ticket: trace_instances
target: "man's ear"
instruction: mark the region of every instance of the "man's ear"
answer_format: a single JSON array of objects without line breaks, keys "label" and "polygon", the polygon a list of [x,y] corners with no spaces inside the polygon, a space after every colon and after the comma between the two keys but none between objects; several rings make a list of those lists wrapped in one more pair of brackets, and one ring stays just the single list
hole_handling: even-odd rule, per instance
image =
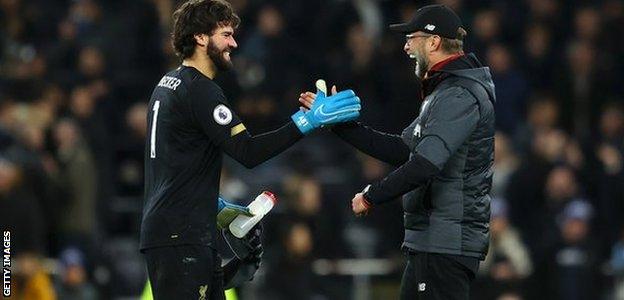
[{"label": "man's ear", "polygon": [[209,38],[208,35],[204,34],[197,34],[193,36],[197,44],[203,47],[207,46],[209,42]]},{"label": "man's ear", "polygon": [[439,38],[433,38],[429,41],[429,45],[430,51],[431,52],[437,51],[441,46],[441,37]]}]

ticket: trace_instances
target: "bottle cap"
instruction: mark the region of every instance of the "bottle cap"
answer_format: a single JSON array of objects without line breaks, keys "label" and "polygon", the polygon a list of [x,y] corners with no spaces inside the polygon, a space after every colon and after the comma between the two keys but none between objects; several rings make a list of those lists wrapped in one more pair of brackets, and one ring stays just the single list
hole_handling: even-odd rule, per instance
[{"label": "bottle cap", "polygon": [[274,204],[278,203],[277,202],[277,198],[272,192],[268,191],[264,191],[261,193],[269,197],[273,203]]}]

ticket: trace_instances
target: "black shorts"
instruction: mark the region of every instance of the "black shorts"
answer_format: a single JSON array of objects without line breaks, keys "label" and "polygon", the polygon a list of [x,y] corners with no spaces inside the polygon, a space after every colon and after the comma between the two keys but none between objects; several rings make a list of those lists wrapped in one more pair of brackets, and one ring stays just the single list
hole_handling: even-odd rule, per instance
[{"label": "black shorts", "polygon": [[192,245],[179,245],[154,248],[144,250],[153,296],[155,300],[171,299],[182,300],[191,299],[195,300],[220,299],[225,299],[223,284],[223,272],[221,266],[221,259],[215,249],[206,246]]},{"label": "black shorts", "polygon": [[407,259],[407,264],[404,271],[401,284],[400,299],[423,299],[430,300],[434,299],[457,300],[465,300],[469,299],[469,289],[471,281],[474,279],[474,274],[470,269],[463,265],[451,256],[442,254],[410,251],[406,253]]}]

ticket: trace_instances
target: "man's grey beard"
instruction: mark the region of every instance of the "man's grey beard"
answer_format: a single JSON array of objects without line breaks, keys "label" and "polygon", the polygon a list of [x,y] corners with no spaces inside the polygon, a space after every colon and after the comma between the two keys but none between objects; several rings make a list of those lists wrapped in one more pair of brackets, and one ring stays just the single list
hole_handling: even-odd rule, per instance
[{"label": "man's grey beard", "polygon": [[418,78],[422,80],[425,76],[428,68],[428,63],[425,57],[422,56],[418,54],[413,54],[409,56],[415,60],[415,73]]}]

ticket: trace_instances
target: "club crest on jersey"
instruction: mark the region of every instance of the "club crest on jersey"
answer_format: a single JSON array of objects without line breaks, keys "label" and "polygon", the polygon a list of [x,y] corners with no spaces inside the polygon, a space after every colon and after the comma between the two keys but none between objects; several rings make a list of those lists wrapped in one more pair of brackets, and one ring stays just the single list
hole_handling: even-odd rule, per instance
[{"label": "club crest on jersey", "polygon": [[222,125],[226,125],[230,123],[232,119],[232,113],[229,108],[224,105],[220,104],[214,109],[213,114],[214,119],[218,124]]},{"label": "club crest on jersey", "polygon": [[421,128],[420,124],[416,124],[415,129],[414,127],[413,135],[418,138],[422,137],[421,136]]}]

